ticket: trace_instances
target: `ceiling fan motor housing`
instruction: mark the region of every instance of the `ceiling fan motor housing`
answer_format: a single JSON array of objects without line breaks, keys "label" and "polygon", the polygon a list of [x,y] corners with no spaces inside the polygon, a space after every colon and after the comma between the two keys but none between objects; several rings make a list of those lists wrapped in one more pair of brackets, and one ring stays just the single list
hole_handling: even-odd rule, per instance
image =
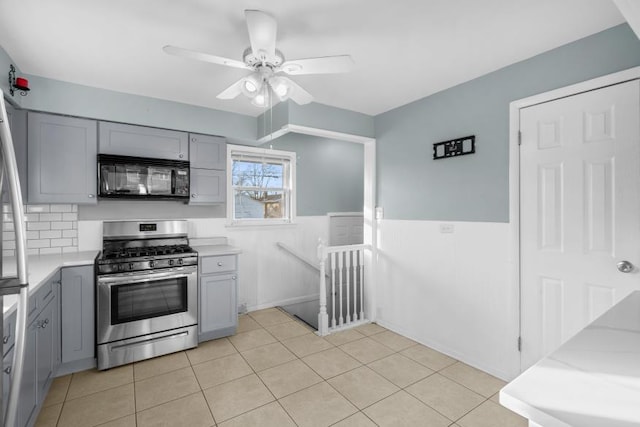
[{"label": "ceiling fan motor housing", "polygon": [[277,68],[284,63],[285,59],[281,51],[280,52],[277,48],[274,55],[269,55],[268,52],[263,51],[259,51],[257,54],[252,51],[251,47],[248,47],[243,54],[243,60],[246,64],[246,65],[255,69],[261,66],[268,67],[273,70]]}]

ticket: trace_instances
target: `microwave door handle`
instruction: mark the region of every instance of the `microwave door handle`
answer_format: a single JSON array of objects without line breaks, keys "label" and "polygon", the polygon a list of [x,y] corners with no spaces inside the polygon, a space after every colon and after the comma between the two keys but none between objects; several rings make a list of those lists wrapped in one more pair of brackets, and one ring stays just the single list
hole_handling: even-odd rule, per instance
[{"label": "microwave door handle", "polygon": [[176,194],[176,171],[175,169],[171,169],[171,194],[174,195]]}]

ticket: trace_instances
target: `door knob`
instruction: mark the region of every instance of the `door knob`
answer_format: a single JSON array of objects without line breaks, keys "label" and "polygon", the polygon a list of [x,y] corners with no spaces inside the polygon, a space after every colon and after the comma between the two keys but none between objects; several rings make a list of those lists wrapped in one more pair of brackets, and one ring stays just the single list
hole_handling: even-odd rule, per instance
[{"label": "door knob", "polygon": [[634,266],[631,262],[624,260],[617,263],[617,267],[620,272],[625,273],[629,273],[634,270]]}]

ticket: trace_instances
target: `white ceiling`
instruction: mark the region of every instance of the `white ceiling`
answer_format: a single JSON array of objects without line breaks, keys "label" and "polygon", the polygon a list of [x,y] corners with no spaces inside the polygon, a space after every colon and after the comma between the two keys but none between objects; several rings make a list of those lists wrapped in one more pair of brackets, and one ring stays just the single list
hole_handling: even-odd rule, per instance
[{"label": "white ceiling", "polygon": [[233,0],[1,0],[0,5],[0,43],[24,73],[117,91],[148,96],[256,116],[262,112],[242,97],[229,102],[216,99],[215,95],[248,72],[166,55],[161,48],[169,44],[241,60],[242,52],[249,44],[242,10],[250,8],[264,10],[274,15],[279,23],[277,46],[288,59],[345,54],[351,54],[356,64],[353,73],[340,75],[295,76],[295,80],[315,96],[316,102],[373,115],[378,114],[623,22],[623,18],[611,0]]}]

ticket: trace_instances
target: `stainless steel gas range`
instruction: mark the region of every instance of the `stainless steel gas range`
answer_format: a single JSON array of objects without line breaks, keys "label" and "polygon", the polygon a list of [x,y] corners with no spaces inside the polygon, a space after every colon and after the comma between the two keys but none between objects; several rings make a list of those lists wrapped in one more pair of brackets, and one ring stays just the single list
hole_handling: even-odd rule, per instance
[{"label": "stainless steel gas range", "polygon": [[103,222],[103,249],[96,261],[96,281],[97,351],[98,369],[105,369],[197,346],[197,273],[198,255],[188,244],[187,222],[182,220],[125,221]]}]

